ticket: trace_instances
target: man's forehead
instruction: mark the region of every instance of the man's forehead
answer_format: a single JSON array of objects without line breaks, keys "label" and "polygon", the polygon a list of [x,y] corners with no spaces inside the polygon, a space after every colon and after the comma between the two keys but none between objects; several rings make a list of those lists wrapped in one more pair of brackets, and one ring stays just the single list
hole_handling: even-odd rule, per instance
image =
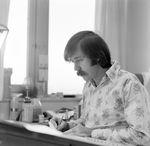
[{"label": "man's forehead", "polygon": [[83,58],[84,56],[81,50],[79,48],[70,58],[70,60],[75,60],[79,58]]}]

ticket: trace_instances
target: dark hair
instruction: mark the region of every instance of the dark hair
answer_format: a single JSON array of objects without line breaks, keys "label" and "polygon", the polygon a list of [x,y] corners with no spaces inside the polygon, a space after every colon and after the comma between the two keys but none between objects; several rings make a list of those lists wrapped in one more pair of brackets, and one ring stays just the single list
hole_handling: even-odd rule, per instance
[{"label": "dark hair", "polygon": [[70,38],[65,48],[64,54],[64,58],[66,61],[70,61],[70,57],[80,48],[83,54],[90,59],[91,59],[92,65],[99,63],[101,67],[105,68],[109,68],[111,65],[111,57],[108,45],[106,43],[99,35],[91,31],[81,31],[77,33]]}]

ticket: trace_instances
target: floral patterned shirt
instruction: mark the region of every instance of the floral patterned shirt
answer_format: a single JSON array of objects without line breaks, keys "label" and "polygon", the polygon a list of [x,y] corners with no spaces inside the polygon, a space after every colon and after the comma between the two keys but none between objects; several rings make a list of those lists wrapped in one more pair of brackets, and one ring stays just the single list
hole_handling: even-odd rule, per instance
[{"label": "floral patterned shirt", "polygon": [[77,120],[77,123],[84,123],[85,126],[93,129],[91,135],[94,138],[113,141],[113,142],[128,143],[136,145],[143,145],[150,146],[150,99],[146,89],[141,83],[135,75],[123,70],[121,70],[119,65],[115,60],[110,69],[106,73],[99,85],[96,88],[92,82],[87,82],[84,87],[83,92],[83,106],[81,118]]}]

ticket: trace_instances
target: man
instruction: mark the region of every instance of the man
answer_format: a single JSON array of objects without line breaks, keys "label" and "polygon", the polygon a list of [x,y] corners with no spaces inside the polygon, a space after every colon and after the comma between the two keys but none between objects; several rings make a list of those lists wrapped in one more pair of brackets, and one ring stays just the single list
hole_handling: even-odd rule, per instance
[{"label": "man", "polygon": [[57,124],[57,129],[61,131],[66,131],[65,134],[71,134],[81,136],[87,136],[100,139],[107,140],[124,143],[128,143],[138,145],[150,145],[150,103],[148,95],[146,89],[140,82],[135,75],[123,70],[121,70],[119,64],[115,61],[111,60],[110,52],[108,47],[104,40],[97,34],[91,31],[81,31],[72,36],[68,42],[65,49],[64,54],[64,60],[74,63],[74,70],[77,71],[77,75],[82,77],[86,82],[84,86],[83,93],[83,105],[82,114],[80,118],[74,121],[66,122],[54,117],[51,122]]}]

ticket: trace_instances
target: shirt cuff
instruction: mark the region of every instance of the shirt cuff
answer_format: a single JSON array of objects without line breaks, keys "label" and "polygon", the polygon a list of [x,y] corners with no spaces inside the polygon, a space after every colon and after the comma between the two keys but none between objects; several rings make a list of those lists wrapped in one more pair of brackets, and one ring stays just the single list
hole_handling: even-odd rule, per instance
[{"label": "shirt cuff", "polygon": [[112,134],[112,129],[95,129],[97,130],[93,130],[91,134],[91,137],[94,138],[105,140],[109,140]]}]

